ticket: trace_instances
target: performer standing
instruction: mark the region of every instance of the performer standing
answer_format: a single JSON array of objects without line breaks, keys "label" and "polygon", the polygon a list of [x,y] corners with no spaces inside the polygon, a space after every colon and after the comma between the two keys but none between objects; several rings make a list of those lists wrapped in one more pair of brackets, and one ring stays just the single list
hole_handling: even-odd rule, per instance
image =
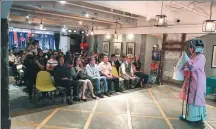
[{"label": "performer standing", "polygon": [[206,120],[207,115],[206,110],[206,104],[205,100],[206,94],[206,76],[204,70],[206,60],[204,54],[203,56],[203,51],[204,45],[201,39],[192,39],[190,43],[190,47],[191,57],[183,68],[184,71],[189,73],[185,75],[184,83],[183,86],[181,90],[180,97],[183,101],[186,100],[186,112],[184,117],[182,116],[179,117],[180,119],[184,119],[190,122],[199,122],[205,120]]}]

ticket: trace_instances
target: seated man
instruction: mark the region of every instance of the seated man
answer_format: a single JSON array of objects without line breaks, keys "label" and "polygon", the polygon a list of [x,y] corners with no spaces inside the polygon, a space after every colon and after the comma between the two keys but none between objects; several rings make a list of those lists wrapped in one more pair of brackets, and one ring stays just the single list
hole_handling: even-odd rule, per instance
[{"label": "seated man", "polygon": [[54,79],[57,85],[62,86],[60,87],[65,87],[67,91],[66,93],[67,97],[66,98],[66,102],[70,105],[74,104],[73,103],[72,99],[71,98],[71,92],[72,82],[72,78],[71,80],[68,72],[68,67],[64,65],[64,58],[63,56],[59,56],[58,59],[58,64],[53,70]]},{"label": "seated man", "polygon": [[104,81],[103,82],[103,86],[105,94],[104,92],[104,94],[108,96],[111,96],[106,92],[108,91],[106,77],[100,76],[98,67],[95,61],[95,58],[93,57],[92,56],[89,60],[90,63],[86,65],[86,68],[87,76],[91,78],[89,79],[96,80],[96,86],[97,90],[98,94],[97,92],[98,97],[104,98],[102,97],[105,97],[101,94],[100,87],[100,80]]},{"label": "seated man", "polygon": [[118,70],[121,65],[120,61],[118,60],[116,60],[116,55],[114,54],[111,55],[111,61],[110,59],[111,66],[112,66],[116,67],[117,71],[118,71]]},{"label": "seated man", "polygon": [[119,87],[119,78],[115,76],[112,75],[112,67],[110,63],[108,61],[108,56],[106,55],[104,55],[103,60],[99,65],[99,70],[101,74],[102,75],[106,77],[108,84],[108,90],[111,95],[113,93],[111,93],[112,91],[112,80],[114,83],[115,87]]},{"label": "seated man", "polygon": [[131,55],[127,55],[126,59],[124,63],[122,63],[121,68],[122,78],[124,78],[126,88],[135,88],[135,86],[139,83],[140,79],[139,77],[135,76],[133,70],[131,61],[132,57]]}]

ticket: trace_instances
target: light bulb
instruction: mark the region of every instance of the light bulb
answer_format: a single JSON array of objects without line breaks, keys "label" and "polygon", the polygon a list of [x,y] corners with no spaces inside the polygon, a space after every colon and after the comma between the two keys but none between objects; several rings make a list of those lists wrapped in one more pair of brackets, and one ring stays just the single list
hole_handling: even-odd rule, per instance
[{"label": "light bulb", "polygon": [[41,29],[43,29],[43,24],[41,23],[39,27]]},{"label": "light bulb", "polygon": [[94,35],[94,31],[91,31],[90,35]]},{"label": "light bulb", "polygon": [[71,33],[73,31],[69,29],[68,32]]},{"label": "light bulb", "polygon": [[87,17],[89,17],[89,14],[87,13],[84,15]]},{"label": "light bulb", "polygon": [[106,36],[107,39],[110,39],[111,37],[110,33],[109,35],[108,33]]},{"label": "light bulb", "polygon": [[164,20],[166,19],[162,18],[159,18],[158,23],[158,25],[163,25],[165,21]]},{"label": "light bulb", "polygon": [[31,24],[31,21],[28,21],[29,24]]},{"label": "light bulb", "polygon": [[129,34],[128,37],[128,39],[133,39],[134,38],[134,34]]},{"label": "light bulb", "polygon": [[73,30],[73,33],[77,33],[77,30]]},{"label": "light bulb", "polygon": [[67,31],[66,30],[65,28],[62,28],[62,31],[63,33]]},{"label": "light bulb", "polygon": [[26,18],[29,19],[29,15],[27,15]]},{"label": "light bulb", "polygon": [[78,25],[82,25],[82,21],[77,22],[80,24]]},{"label": "light bulb", "polygon": [[65,1],[58,1],[62,4],[65,4],[67,2]]},{"label": "light bulb", "polygon": [[207,31],[211,31],[215,30],[215,23],[213,22],[207,22],[206,25],[206,29]]}]

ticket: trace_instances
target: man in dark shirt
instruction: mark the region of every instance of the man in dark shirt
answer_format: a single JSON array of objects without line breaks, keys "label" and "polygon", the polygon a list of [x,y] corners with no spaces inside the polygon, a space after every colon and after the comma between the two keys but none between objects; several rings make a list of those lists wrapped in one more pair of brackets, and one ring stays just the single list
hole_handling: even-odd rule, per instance
[{"label": "man in dark shirt", "polygon": [[113,55],[112,53],[110,62],[111,66],[114,66],[117,70],[119,74],[119,66],[120,68],[121,64],[118,59],[117,61],[116,59],[116,55],[114,54]]},{"label": "man in dark shirt", "polygon": [[67,91],[66,94],[67,95],[66,102],[70,105],[74,104],[73,103],[71,96],[71,94],[72,80],[69,75],[69,74],[68,70],[69,72],[68,66],[64,65],[64,56],[59,56],[57,60],[58,60],[58,65],[55,67],[54,67],[53,71],[54,79],[57,85],[62,86],[60,87],[65,87]]}]

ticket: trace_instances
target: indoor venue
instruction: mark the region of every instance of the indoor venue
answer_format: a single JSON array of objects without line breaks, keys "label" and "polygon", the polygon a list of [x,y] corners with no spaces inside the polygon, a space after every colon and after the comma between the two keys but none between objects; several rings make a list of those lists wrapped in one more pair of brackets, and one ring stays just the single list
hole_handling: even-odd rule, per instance
[{"label": "indoor venue", "polygon": [[216,1],[174,1],[114,1],[110,0],[104,1],[77,1],[73,0],[63,1],[25,1],[1,0],[1,129],[216,129]]}]

